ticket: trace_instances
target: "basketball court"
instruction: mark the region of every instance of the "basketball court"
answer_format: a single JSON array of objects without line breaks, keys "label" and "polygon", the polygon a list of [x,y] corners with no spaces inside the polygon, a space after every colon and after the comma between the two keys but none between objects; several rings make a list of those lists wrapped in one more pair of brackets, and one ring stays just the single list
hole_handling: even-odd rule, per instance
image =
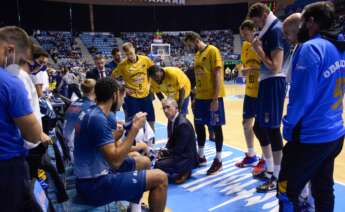
[{"label": "basketball court", "polygon": [[[169,185],[167,208],[174,212],[191,211],[195,210],[202,211],[278,211],[278,201],[275,196],[275,192],[271,192],[264,194],[257,194],[254,188],[262,182],[254,179],[252,177],[250,168],[238,169],[234,164],[243,157],[243,152],[246,148],[242,126],[242,109],[244,89],[244,85],[227,84],[225,101],[226,117],[227,124],[223,128],[224,135],[223,160],[223,170],[216,175],[210,176],[206,176],[206,171],[215,155],[214,143],[208,141],[206,147],[205,153],[208,160],[208,166],[195,169],[191,178],[184,185]],[[345,151],[343,150],[336,160],[334,176],[336,181],[335,187],[335,212],[343,211],[345,204],[341,199],[345,194],[345,173],[341,171],[345,169]],[[166,140],[166,129],[165,127],[166,119],[162,111],[159,101],[155,99],[154,104],[157,122],[156,127],[156,137],[161,146]],[[260,156],[261,152],[259,142],[255,139],[255,150]],[[193,120],[193,116],[190,111],[188,116],[189,120]]]}]

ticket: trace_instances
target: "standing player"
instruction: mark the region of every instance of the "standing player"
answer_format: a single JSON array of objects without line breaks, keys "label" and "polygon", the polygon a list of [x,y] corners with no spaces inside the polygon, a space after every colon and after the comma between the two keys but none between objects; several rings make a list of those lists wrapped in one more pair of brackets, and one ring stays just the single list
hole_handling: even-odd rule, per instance
[{"label": "standing player", "polygon": [[128,119],[133,118],[136,113],[141,112],[147,112],[147,120],[150,124],[153,130],[154,126],[155,117],[154,110],[152,102],[150,95],[150,85],[147,72],[148,72],[148,68],[154,65],[153,61],[147,57],[142,55],[137,55],[134,47],[132,43],[127,42],[122,45],[122,48],[127,58],[121,62],[113,72],[112,74],[113,78],[122,77],[124,81],[126,89],[125,106],[127,114]]},{"label": "standing player", "polygon": [[182,70],[176,67],[167,67],[163,68],[159,66],[155,65],[149,68],[148,73],[150,78],[152,79],[151,84],[151,90],[156,93],[159,99],[162,100],[164,97],[162,93],[164,93],[167,97],[171,97],[175,99],[178,104],[178,109],[180,113],[186,115],[188,111],[189,99],[191,88],[191,84],[188,78]]},{"label": "standing player", "polygon": [[343,101],[345,82],[345,42],[335,38],[337,37],[326,35],[331,31],[335,18],[335,10],[333,4],[329,2],[318,2],[306,6],[302,14],[302,23],[298,33],[299,42],[303,43],[293,58],[291,86],[286,116],[283,121],[284,126],[283,131],[284,138],[288,141],[283,150],[282,169],[279,178],[278,194],[280,211],[300,211],[299,200],[299,195],[307,182],[311,180],[311,188],[315,203],[315,211],[334,211],[333,175],[335,159],[342,149],[345,131],[342,115],[343,111]]},{"label": "standing player", "polygon": [[262,62],[260,69],[260,78],[257,108],[257,112],[256,121],[254,125],[254,132],[260,143],[266,163],[267,170],[262,176],[267,179],[265,183],[257,187],[257,192],[268,192],[276,189],[276,184],[280,168],[283,144],[280,128],[284,104],[286,89],[285,75],[282,70],[284,59],[288,54],[289,47],[283,35],[282,24],[279,20],[269,9],[265,4],[259,3],[255,3],[249,8],[248,16],[261,30],[259,36],[255,38],[252,44],[259,57]]},{"label": "standing player", "polygon": [[243,106],[243,127],[248,151],[245,155],[244,159],[240,162],[235,165],[240,168],[253,165],[257,163],[253,170],[253,176],[257,175],[261,173],[265,170],[264,167],[265,162],[262,158],[257,164],[258,159],[254,150],[253,140],[254,140],[253,124],[256,113],[256,103],[258,95],[259,83],[258,83],[260,64],[261,62],[253,48],[251,44],[254,38],[255,24],[250,20],[246,20],[240,25],[240,30],[241,36],[246,40],[243,42],[241,54],[242,68],[241,70],[246,77],[246,85],[244,101]]},{"label": "standing player", "polygon": [[225,115],[223,98],[225,94],[224,84],[223,61],[220,52],[217,47],[204,43],[201,38],[200,35],[194,32],[191,32],[186,34],[184,41],[189,48],[193,48],[197,51],[195,57],[194,66],[194,70],[196,78],[196,93],[194,107],[194,120],[198,143],[199,162],[201,166],[207,163],[204,153],[205,140],[206,141],[205,125],[212,126],[215,134],[216,152],[216,157],[207,172],[207,175],[216,174],[222,167],[222,157],[221,155],[223,143],[223,136],[222,127],[225,123]]},{"label": "standing player", "polygon": [[[111,71],[116,68],[121,61],[121,54],[119,49],[118,48],[114,48],[111,53],[113,58],[113,60],[104,66],[107,68]],[[111,76],[111,73],[110,74]]]}]

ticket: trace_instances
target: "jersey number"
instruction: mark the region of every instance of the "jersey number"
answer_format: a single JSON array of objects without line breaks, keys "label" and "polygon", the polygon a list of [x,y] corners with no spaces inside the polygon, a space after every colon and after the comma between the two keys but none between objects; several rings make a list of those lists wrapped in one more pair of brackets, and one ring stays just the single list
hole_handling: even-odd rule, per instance
[{"label": "jersey number", "polygon": [[250,74],[252,75],[249,75],[249,83],[254,83],[254,75]]},{"label": "jersey number", "polygon": [[197,80],[197,87],[201,87],[201,80]]},{"label": "jersey number", "polygon": [[340,107],[342,107],[342,103],[344,94],[345,86],[345,79],[343,76],[342,78],[338,78],[336,81],[336,87],[333,93],[334,98],[338,99],[337,100],[332,106],[332,109],[335,110],[339,108]]}]

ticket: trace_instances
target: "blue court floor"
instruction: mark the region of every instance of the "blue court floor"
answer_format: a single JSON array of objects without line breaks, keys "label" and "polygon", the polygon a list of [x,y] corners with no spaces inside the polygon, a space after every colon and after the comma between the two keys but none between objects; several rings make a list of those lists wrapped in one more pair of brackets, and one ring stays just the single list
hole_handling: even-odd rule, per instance
[{"label": "blue court floor", "polygon": [[[184,185],[169,185],[167,207],[174,212],[201,212],[205,211],[228,212],[238,212],[278,211],[278,202],[275,196],[276,192],[271,192],[264,194],[255,193],[255,187],[262,182],[252,178],[251,172],[251,168],[245,168],[239,169],[233,165],[243,157],[243,152],[235,148],[225,145],[223,148],[223,170],[216,175],[210,176],[206,176],[206,171],[210,165],[215,155],[215,150],[214,143],[208,141],[205,148],[205,152],[208,162],[207,166],[198,168],[194,170],[191,178]],[[64,204],[54,204],[54,208],[58,211],[126,211],[125,207],[127,204],[121,202],[98,208],[86,207],[85,205],[75,204],[74,197]],[[335,212],[341,212],[345,211],[345,203],[344,199],[345,193],[345,184],[335,183]],[[157,146],[164,146],[166,139],[166,125],[157,123],[155,127],[156,131],[156,138]],[[74,187],[67,186],[67,191],[70,196],[76,196]],[[117,116],[118,120],[123,120],[123,114],[118,112]]]}]

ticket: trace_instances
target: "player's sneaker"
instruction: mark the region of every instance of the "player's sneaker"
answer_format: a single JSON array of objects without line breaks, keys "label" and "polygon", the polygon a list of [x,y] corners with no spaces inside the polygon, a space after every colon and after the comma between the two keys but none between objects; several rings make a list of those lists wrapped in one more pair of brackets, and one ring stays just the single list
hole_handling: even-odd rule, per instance
[{"label": "player's sneaker", "polygon": [[243,168],[245,167],[252,166],[257,163],[258,159],[256,155],[255,155],[251,157],[246,153],[245,152],[245,156],[242,160],[242,161],[236,163],[235,166],[239,168]]},{"label": "player's sneaker", "polygon": [[205,156],[201,157],[198,155],[197,159],[198,157],[198,166],[203,166],[207,165],[207,160]]},{"label": "player's sneaker", "polygon": [[212,175],[218,173],[222,168],[222,162],[220,161],[216,158],[215,158],[211,166],[207,171],[207,175]]},{"label": "player's sneaker", "polygon": [[252,172],[253,177],[256,178],[258,176],[259,176],[265,172],[266,168],[265,164],[265,160],[264,159],[260,159],[258,163],[253,167]]},{"label": "player's sneaker", "polygon": [[252,177],[254,178],[262,181],[266,181],[270,179],[273,173],[271,172],[269,172],[265,171],[255,176]]},{"label": "player's sneaker", "polygon": [[264,183],[260,185],[257,188],[256,186],[256,191],[259,193],[266,193],[270,191],[275,191],[277,187],[277,180],[272,174],[271,178]]}]

